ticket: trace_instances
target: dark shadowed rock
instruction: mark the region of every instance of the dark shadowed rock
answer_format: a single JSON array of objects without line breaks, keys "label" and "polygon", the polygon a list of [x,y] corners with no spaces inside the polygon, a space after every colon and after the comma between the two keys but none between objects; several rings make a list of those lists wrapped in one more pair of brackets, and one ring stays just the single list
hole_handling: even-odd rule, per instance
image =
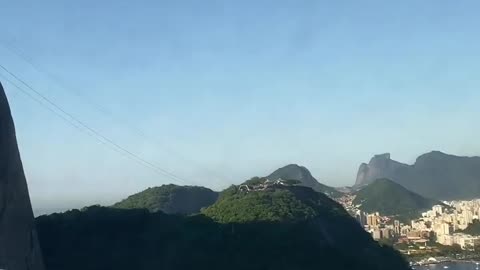
[{"label": "dark shadowed rock", "polygon": [[374,156],[368,164],[361,164],[358,172],[355,187],[367,185],[380,178],[388,178],[410,190],[414,191],[423,196],[440,200],[463,199],[480,198],[480,157],[464,157],[449,155],[438,151],[434,151],[420,156],[413,165],[404,164],[390,159],[390,155],[386,154]]},{"label": "dark shadowed rock", "polygon": [[14,125],[7,99],[3,88],[0,83],[0,269],[15,270],[39,270],[44,269],[34,224],[34,220],[25,176],[17,144]]},{"label": "dark shadowed rock", "polygon": [[385,178],[395,180],[405,171],[408,170],[408,165],[392,160],[389,153],[384,154],[376,155],[372,158],[368,164],[362,163],[358,171],[355,186],[366,185],[372,183],[375,179]]}]

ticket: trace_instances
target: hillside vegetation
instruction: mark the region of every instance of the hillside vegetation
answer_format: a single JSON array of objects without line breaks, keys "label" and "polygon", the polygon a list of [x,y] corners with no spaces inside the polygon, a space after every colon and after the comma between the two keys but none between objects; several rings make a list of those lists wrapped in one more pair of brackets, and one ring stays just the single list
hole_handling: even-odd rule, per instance
[{"label": "hillside vegetation", "polygon": [[171,184],[169,185],[163,185],[159,187],[149,188],[139,193],[135,194],[120,202],[113,205],[114,208],[129,209],[147,209],[151,212],[155,212],[160,211],[171,214],[183,214],[187,215],[192,214],[199,213],[202,208],[212,205],[218,199],[218,193],[215,192],[207,188],[195,186],[179,186]]},{"label": "hillside vegetation", "polygon": [[267,189],[263,191],[244,192],[234,186],[222,192],[217,202],[203,211],[204,214],[221,223],[240,223],[264,221],[291,221],[306,220],[314,218],[320,215],[341,215],[348,216],[344,209],[338,204],[323,194],[306,187],[301,186],[279,187]]},{"label": "hillside vegetation", "polygon": [[206,270],[287,270],[296,269],[377,270],[383,269],[396,270],[408,270],[406,263],[399,254],[389,247],[381,247],[351,218],[341,215],[330,215],[327,210],[323,216],[313,220],[305,220],[290,222],[217,223],[202,215],[185,217],[177,215],[168,215],[161,212],[152,213],[144,209],[129,210],[98,207],[91,207],[82,211],[75,210],[60,214],[39,217],[36,222],[47,270],[101,270],[105,269],[126,270],[149,270],[154,269],[187,270],[195,269]]},{"label": "hillside vegetation", "polygon": [[356,196],[353,202],[356,205],[360,205],[359,208],[364,211],[369,213],[378,212],[383,215],[388,216],[396,216],[402,219],[410,219],[420,216],[423,211],[430,209],[434,205],[443,203],[438,201],[426,198],[420,195],[408,190],[402,186],[388,179],[377,179],[372,183],[360,190],[354,193]]}]

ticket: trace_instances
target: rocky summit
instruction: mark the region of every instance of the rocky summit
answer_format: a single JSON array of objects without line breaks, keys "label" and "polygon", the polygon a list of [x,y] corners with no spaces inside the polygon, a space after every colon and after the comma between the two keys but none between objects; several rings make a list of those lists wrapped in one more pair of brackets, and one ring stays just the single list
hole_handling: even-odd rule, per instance
[{"label": "rocky summit", "polygon": [[42,261],[41,254],[34,223],[34,219],[28,191],[27,184],[16,140],[15,129],[8,102],[2,85],[0,83],[0,269],[15,270],[40,270],[44,269]]}]

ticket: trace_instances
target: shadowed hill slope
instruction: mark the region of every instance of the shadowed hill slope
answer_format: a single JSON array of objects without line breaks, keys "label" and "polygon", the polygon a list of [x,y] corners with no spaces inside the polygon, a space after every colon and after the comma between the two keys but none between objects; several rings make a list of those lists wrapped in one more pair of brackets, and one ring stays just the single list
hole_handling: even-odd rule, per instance
[{"label": "shadowed hill slope", "polygon": [[426,198],[405,188],[402,186],[388,179],[377,179],[372,183],[358,191],[354,193],[356,196],[353,202],[356,205],[360,205],[359,209],[370,213],[377,212],[387,216],[393,216],[393,215],[407,219],[418,217],[426,210],[431,209],[433,205],[442,204],[442,203],[436,200]]},{"label": "shadowed hill slope", "polygon": [[163,185],[159,187],[149,188],[139,193],[135,194],[120,202],[113,205],[114,208],[131,209],[147,209],[152,212],[161,211],[168,214],[180,214],[187,215],[199,213],[202,208],[212,205],[218,199],[218,193],[207,188],[194,186],[179,186],[171,184],[167,185]]},{"label": "shadowed hill slope", "polygon": [[353,219],[342,215],[324,216],[309,220],[300,220],[296,222],[260,222],[236,223],[217,223],[202,215],[185,217],[138,209],[130,210],[96,207],[92,207],[81,211],[76,210],[37,218],[37,224],[47,267],[51,270],[95,270],[100,269],[135,270],[166,269],[178,270],[203,269],[207,270],[242,269],[262,270],[321,269],[352,270],[408,270],[407,264],[400,255],[391,248],[379,246]]}]

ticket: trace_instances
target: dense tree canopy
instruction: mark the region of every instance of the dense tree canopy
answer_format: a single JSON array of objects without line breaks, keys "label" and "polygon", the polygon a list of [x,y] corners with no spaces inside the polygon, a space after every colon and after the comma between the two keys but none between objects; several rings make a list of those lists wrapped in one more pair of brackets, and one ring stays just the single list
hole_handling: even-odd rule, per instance
[{"label": "dense tree canopy", "polygon": [[221,223],[227,223],[236,222],[240,223],[260,221],[294,221],[311,219],[325,213],[349,216],[342,207],[322,193],[316,192],[309,188],[301,186],[297,186],[269,188],[263,191],[244,192],[233,186],[221,194],[217,202],[203,211],[204,214]]},{"label": "dense tree canopy", "polygon": [[380,246],[350,218],[326,214],[320,218],[295,222],[262,222],[219,224],[202,215],[187,217],[164,214],[160,212],[152,213],[146,210],[130,210],[96,207],[91,207],[81,211],[75,210],[60,214],[38,217],[37,224],[40,241],[46,264],[49,270],[133,270],[149,270],[156,269],[179,270],[201,269],[210,270],[223,269],[276,270],[308,269],[362,270],[379,269],[399,270],[408,269],[404,260],[391,248]]}]

